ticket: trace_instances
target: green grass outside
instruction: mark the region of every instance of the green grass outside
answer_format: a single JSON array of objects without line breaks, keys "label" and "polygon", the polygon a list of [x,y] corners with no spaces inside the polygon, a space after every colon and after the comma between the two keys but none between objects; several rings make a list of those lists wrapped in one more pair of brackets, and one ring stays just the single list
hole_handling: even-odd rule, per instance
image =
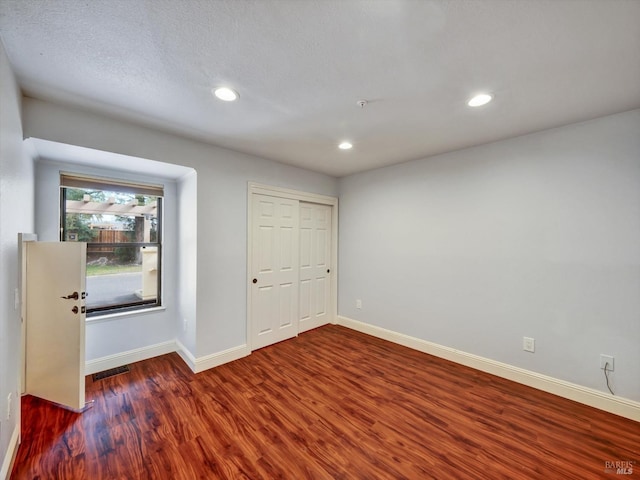
[{"label": "green grass outside", "polygon": [[143,271],[141,265],[128,265],[124,266],[114,265],[87,265],[86,270],[86,276],[92,276],[113,274],[128,273],[134,273]]}]

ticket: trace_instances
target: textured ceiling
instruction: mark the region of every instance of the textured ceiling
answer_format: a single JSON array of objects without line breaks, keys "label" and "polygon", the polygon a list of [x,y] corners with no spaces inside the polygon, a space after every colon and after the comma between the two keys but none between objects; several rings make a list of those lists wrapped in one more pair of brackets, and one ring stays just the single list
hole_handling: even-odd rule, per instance
[{"label": "textured ceiling", "polygon": [[[640,107],[640,0],[159,0],[1,0],[0,5],[0,36],[25,94],[100,111],[236,150],[338,176]],[[240,93],[240,100],[231,104],[215,100],[209,90],[220,83],[232,86]],[[470,110],[465,101],[476,91],[494,92],[496,100],[484,107]],[[335,146],[345,138],[354,144],[352,151],[340,151]],[[359,98],[370,101],[364,109],[357,106]]]}]

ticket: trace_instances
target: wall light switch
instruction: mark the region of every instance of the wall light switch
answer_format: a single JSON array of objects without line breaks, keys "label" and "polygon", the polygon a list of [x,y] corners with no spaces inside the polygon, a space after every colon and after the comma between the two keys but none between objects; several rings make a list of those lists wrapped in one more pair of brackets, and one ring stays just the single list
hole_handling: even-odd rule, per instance
[{"label": "wall light switch", "polygon": [[358,309],[362,309],[362,301],[361,299],[357,299],[356,302],[356,308]]}]

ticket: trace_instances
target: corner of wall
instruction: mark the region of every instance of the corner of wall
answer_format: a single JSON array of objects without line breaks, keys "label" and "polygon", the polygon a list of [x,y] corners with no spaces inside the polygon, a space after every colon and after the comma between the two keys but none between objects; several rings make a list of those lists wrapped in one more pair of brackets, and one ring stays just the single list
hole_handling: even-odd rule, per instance
[{"label": "corner of wall", "polygon": [[178,264],[178,279],[177,284],[179,285],[177,302],[178,306],[178,315],[176,321],[176,337],[180,340],[182,348],[186,345],[188,351],[195,350],[196,346],[197,316],[197,293],[198,243],[197,237],[198,233],[197,217],[198,207],[197,193],[198,177],[196,170],[192,170],[177,181],[178,236],[177,240]]},{"label": "corner of wall", "polygon": [[209,369],[214,368],[239,359],[251,354],[250,348],[246,345],[241,345],[222,351],[196,358],[191,351],[178,340],[176,340],[177,352],[189,367],[193,373],[199,373]]},{"label": "corner of wall", "polygon": [[176,340],[176,352],[183,360],[191,370],[194,373],[196,373],[196,358],[192,353],[180,340]]}]

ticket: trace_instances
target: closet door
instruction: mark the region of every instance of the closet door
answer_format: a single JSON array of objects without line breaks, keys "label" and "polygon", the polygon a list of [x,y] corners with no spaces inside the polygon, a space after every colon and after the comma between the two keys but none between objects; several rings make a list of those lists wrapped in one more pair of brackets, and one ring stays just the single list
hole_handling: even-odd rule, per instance
[{"label": "closet door", "polygon": [[251,265],[252,269],[251,288],[251,345],[253,350],[296,336],[298,332],[298,293],[299,271],[299,201],[264,195],[252,194],[252,254]]},{"label": "closet door", "polygon": [[332,211],[332,206],[300,202],[300,283],[299,290],[300,302],[299,331],[303,332],[329,323],[329,317],[331,293],[330,283],[331,249],[331,227]]}]

